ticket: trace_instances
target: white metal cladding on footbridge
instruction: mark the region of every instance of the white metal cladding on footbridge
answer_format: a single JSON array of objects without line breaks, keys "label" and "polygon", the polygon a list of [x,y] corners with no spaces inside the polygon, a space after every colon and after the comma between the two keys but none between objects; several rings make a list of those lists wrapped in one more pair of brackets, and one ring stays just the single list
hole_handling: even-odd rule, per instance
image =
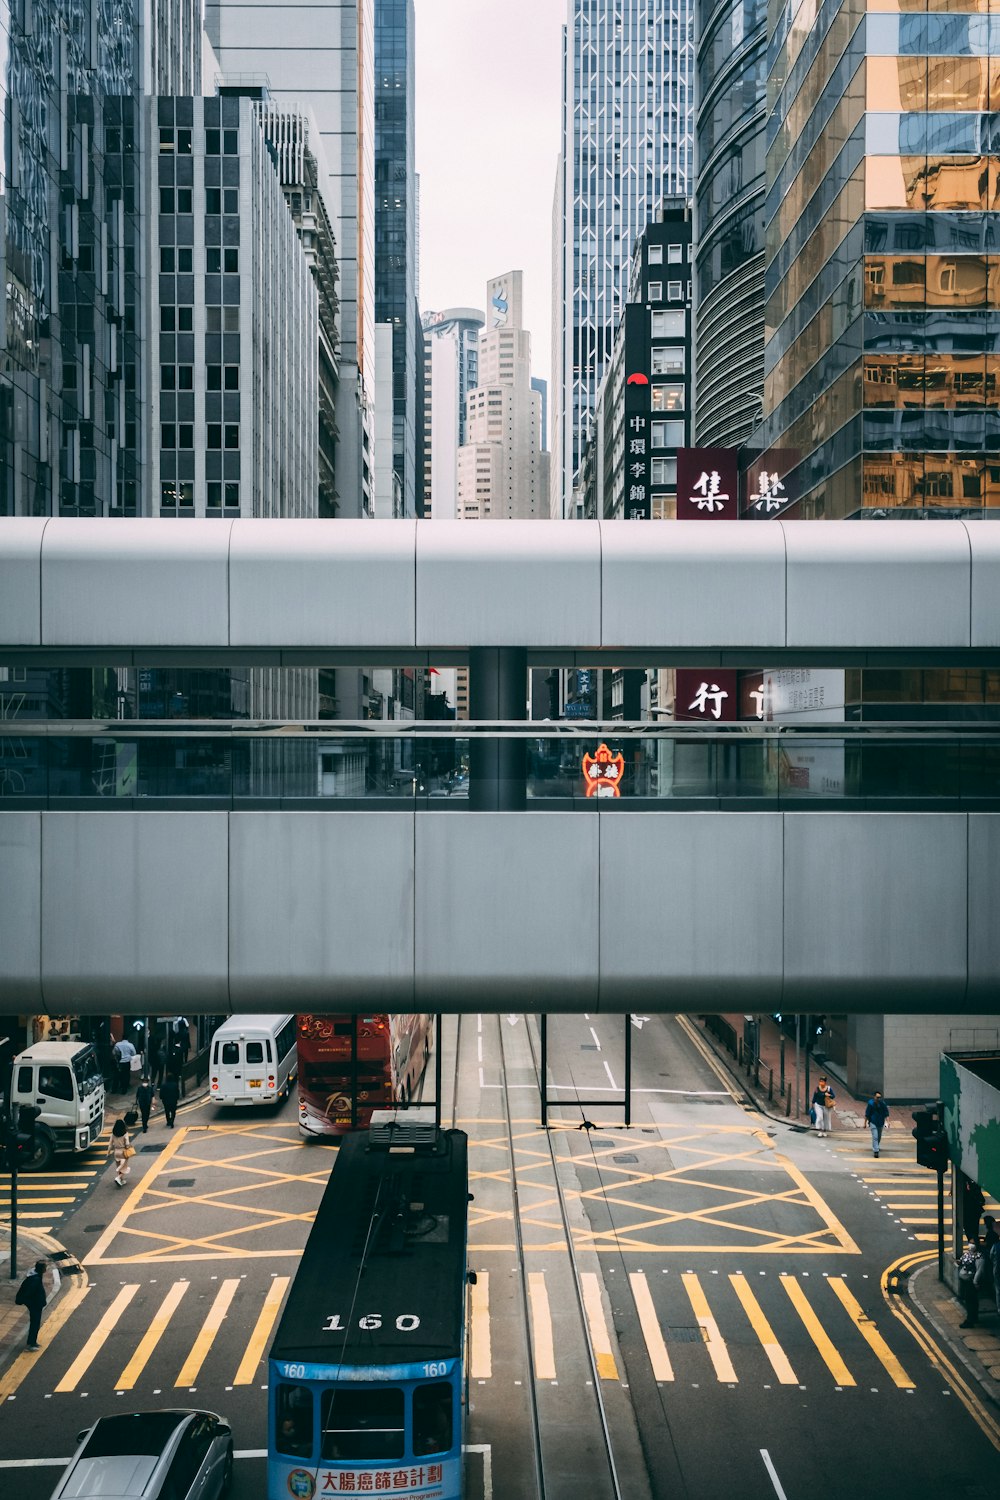
[{"label": "white metal cladding on footbridge", "polygon": [[[985,812],[642,811],[304,810],[101,809],[0,811],[0,1009],[83,1013],[144,1007],[171,1012],[335,1009],[720,1010],[994,1012],[1000,1009],[1000,931],[994,897],[1000,872],[1000,814]],[[531,662],[744,664],[997,663],[1000,658],[1000,529],[987,522],[698,524],[79,521],[0,519],[0,662],[146,664],[467,661],[471,652],[512,649]]]}]

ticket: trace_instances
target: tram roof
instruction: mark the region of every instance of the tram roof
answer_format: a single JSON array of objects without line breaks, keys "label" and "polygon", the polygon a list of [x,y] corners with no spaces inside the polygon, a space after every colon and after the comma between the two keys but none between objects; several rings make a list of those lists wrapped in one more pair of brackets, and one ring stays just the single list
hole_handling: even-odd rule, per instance
[{"label": "tram roof", "polygon": [[[468,1203],[467,1137],[461,1130],[439,1131],[433,1147],[404,1151],[371,1144],[368,1132],[343,1139],[270,1350],[270,1359],[328,1366],[389,1367],[455,1358],[461,1350],[465,1306],[466,1234]],[[361,1320],[377,1319],[378,1327],[360,1327]]]}]

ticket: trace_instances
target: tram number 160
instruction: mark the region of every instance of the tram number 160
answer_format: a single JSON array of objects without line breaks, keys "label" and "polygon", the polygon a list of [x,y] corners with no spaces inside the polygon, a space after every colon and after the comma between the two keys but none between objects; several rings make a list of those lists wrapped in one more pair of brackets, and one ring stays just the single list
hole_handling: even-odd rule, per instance
[{"label": "tram number 160", "polygon": [[[398,1331],[405,1332],[415,1331],[420,1325],[420,1316],[409,1314],[403,1314],[395,1317],[395,1327]],[[372,1313],[360,1317],[357,1321],[357,1327],[365,1331],[370,1331],[382,1328],[383,1324],[382,1314]],[[329,1316],[324,1326],[324,1331],[347,1331],[339,1313]]]}]

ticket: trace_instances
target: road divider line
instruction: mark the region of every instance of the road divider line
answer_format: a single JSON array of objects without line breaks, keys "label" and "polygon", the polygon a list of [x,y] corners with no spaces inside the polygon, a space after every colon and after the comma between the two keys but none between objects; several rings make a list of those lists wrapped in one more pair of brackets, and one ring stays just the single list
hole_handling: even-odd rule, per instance
[{"label": "road divider line", "polygon": [[838,1385],[852,1388],[856,1383],[805,1296],[797,1281],[792,1276],[781,1276],[780,1280],[824,1362]]},{"label": "road divider line", "polygon": [[535,1379],[556,1379],[553,1337],[547,1290],[543,1272],[529,1272],[529,1296],[532,1324],[532,1342],[534,1355]]},{"label": "road divider line", "polygon": [[655,1312],[645,1273],[632,1273],[629,1278],[648,1354],[655,1380],[667,1382],[674,1380],[674,1372]]},{"label": "road divider line", "polygon": [[828,1283],[845,1308],[857,1328],[897,1387],[903,1389],[915,1389],[915,1385],[878,1330],[873,1320],[866,1314],[841,1277],[829,1277]]},{"label": "road divider line", "polygon": [[777,1339],[769,1322],[753,1292],[742,1273],[730,1274],[729,1279],[766,1354],[778,1379],[781,1384],[795,1385],[799,1384],[797,1377]]},{"label": "road divider line", "polygon": [[82,1377],[118,1323],[125,1310],[139,1289],[138,1283],[124,1286],[105,1313],[62,1379],[54,1388],[54,1393],[62,1394],[75,1391]]},{"label": "road divider line", "polygon": [[701,1328],[704,1341],[718,1380],[727,1383],[738,1383],[738,1378],[715,1319],[712,1315],[698,1276],[693,1273],[684,1273],[681,1278],[696,1318]]},{"label": "road divider line", "polygon": [[470,1377],[474,1379],[489,1379],[492,1375],[491,1342],[489,1311],[489,1272],[478,1271],[476,1283],[471,1287],[471,1332],[470,1336],[471,1352]]},{"label": "road divider line", "polygon": [[591,1342],[600,1379],[618,1380],[618,1373],[603,1307],[600,1278],[594,1272],[583,1272],[580,1277],[585,1309],[587,1313]]},{"label": "road divider line", "polygon": [[194,1385],[206,1357],[220,1329],[235,1293],[240,1286],[240,1278],[225,1279],[218,1291],[217,1295],[175,1383],[177,1387]]},{"label": "road divider line", "polygon": [[139,1343],[134,1354],[114,1386],[114,1390],[129,1390],[133,1389],[169,1324],[174,1312],[191,1284],[186,1281],[177,1281],[169,1288],[157,1312]]},{"label": "road divider line", "polygon": [[256,1376],[257,1367],[263,1354],[264,1347],[275,1324],[290,1277],[274,1277],[265,1299],[264,1304],[234,1379],[234,1386],[251,1384]]},{"label": "road divider line", "polygon": [[770,1478],[778,1500],[788,1500],[779,1479],[774,1465],[767,1450],[759,1450],[766,1469]]}]

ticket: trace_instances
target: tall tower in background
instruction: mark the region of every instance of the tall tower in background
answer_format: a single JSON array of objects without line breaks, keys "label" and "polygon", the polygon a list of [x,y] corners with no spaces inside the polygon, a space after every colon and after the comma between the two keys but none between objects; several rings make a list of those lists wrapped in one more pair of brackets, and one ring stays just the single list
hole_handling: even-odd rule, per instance
[{"label": "tall tower in background", "polygon": [[[417,512],[416,438],[417,434],[417,220],[414,154],[415,120],[415,0],[375,0],[375,322],[392,326],[388,410],[379,401],[377,423],[391,423],[392,468],[400,491],[401,515],[412,518]],[[385,384],[381,369],[376,375],[380,388]]]},{"label": "tall tower in background", "polygon": [[467,396],[467,437],[458,454],[457,514],[460,519],[548,519],[549,456],[541,446],[542,395],[531,383],[530,333],[523,328],[521,271],[513,271],[490,281],[487,287],[487,326],[479,341],[479,386]]},{"label": "tall tower in background", "polygon": [[561,148],[554,202],[552,515],[574,514],[573,489],[601,381],[627,297],[630,258],[634,242],[663,199],[687,195],[692,163],[692,29],[690,0],[569,0],[570,14],[564,33]]},{"label": "tall tower in background", "polygon": [[375,292],[375,237],[374,0],[326,0],[307,8],[279,2],[263,7],[236,0],[206,0],[205,28],[224,76],[263,83],[275,104],[302,105],[313,111],[330,175],[323,192],[333,225],[338,263],[341,340],[336,420],[338,438],[336,455],[337,515],[347,516],[373,513],[373,453],[371,404],[374,398]]},{"label": "tall tower in background", "polygon": [[479,384],[479,337],[485,321],[483,313],[476,308],[456,307],[437,312],[426,312],[423,318],[424,348],[424,374],[423,515],[433,519],[453,519],[457,518],[458,452],[466,438],[466,400],[468,393]]}]

